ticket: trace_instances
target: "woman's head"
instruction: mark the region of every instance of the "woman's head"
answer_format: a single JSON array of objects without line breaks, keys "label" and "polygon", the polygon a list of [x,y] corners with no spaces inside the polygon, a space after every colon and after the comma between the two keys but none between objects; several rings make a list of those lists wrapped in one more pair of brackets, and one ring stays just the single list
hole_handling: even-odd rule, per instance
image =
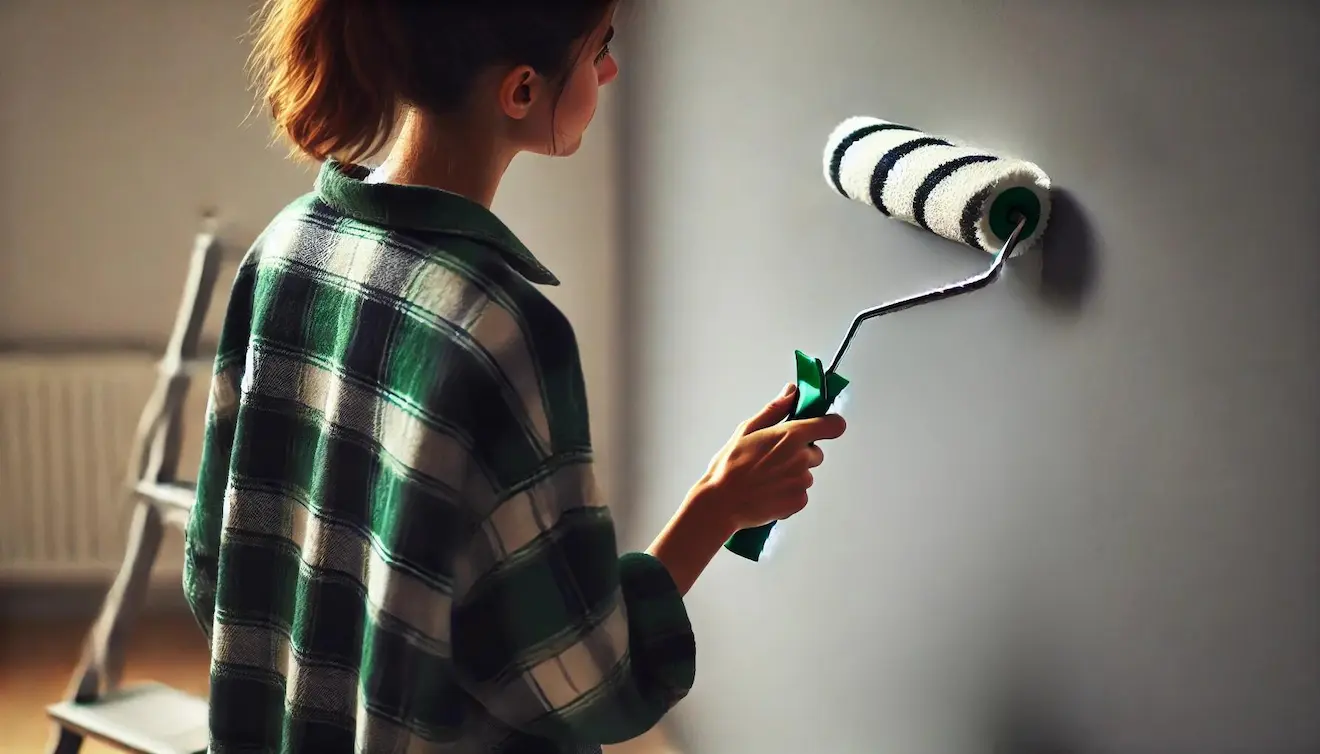
[{"label": "woman's head", "polygon": [[608,49],[616,0],[267,0],[258,24],[253,60],[276,128],[301,152],[317,160],[332,156],[351,162],[374,153],[387,142],[404,107],[438,118],[480,123],[484,127],[497,128],[513,147],[546,154],[569,154],[576,150],[596,108],[599,87],[615,78],[618,67]]}]

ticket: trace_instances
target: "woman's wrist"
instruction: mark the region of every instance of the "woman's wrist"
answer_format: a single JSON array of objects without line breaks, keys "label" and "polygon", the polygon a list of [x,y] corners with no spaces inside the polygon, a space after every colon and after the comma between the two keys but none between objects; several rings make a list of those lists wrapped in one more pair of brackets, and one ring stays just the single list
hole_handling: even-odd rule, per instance
[{"label": "woman's wrist", "polygon": [[676,583],[681,593],[686,594],[701,573],[737,528],[728,512],[729,508],[716,486],[700,483],[693,487],[682,504],[647,551],[663,563]]}]

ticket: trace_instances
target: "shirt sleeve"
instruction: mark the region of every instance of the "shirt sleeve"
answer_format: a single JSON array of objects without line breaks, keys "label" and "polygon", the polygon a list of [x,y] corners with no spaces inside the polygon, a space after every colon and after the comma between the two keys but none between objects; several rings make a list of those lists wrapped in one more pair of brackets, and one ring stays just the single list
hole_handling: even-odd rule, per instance
[{"label": "shirt sleeve", "polygon": [[219,371],[213,378],[206,416],[200,467],[198,472],[196,498],[185,529],[185,556],[183,566],[183,591],[193,614],[209,641],[214,618],[224,498],[233,446],[236,421],[239,374],[237,367]]},{"label": "shirt sleeve", "polygon": [[245,368],[255,270],[246,262],[238,271],[227,307],[206,409],[195,500],[184,533],[183,591],[188,605],[209,642],[214,619],[224,506],[239,414],[240,392]]},{"label": "shirt sleeve", "polygon": [[695,640],[681,594],[664,564],[644,552],[619,555],[610,511],[596,499],[591,464],[583,457],[545,463],[534,479],[505,497],[481,526],[468,549],[466,586],[458,585],[451,617],[451,639],[456,671],[464,687],[498,720],[527,734],[585,745],[616,743],[640,736],[691,690],[695,673]]}]

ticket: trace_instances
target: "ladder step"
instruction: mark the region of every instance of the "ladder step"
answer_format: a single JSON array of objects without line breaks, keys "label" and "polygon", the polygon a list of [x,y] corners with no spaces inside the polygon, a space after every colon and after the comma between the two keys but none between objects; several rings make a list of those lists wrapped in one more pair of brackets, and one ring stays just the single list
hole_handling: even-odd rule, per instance
[{"label": "ladder step", "polygon": [[188,511],[194,506],[196,498],[196,484],[181,482],[148,482],[136,484],[134,491],[145,498]]},{"label": "ladder step", "polygon": [[60,726],[136,754],[197,754],[205,752],[209,744],[208,705],[205,700],[161,684],[149,683],[118,690],[90,703],[61,702],[47,708],[48,715]]},{"label": "ladder step", "polygon": [[170,376],[186,376],[190,378],[204,376],[209,377],[214,369],[215,363],[214,354],[206,357],[197,357],[172,361],[167,359],[157,363],[157,371],[163,375]]}]

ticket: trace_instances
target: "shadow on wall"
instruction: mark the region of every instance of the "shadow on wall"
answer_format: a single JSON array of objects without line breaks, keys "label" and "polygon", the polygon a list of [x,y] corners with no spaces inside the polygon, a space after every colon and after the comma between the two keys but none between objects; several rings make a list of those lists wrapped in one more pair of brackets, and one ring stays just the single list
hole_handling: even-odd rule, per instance
[{"label": "shadow on wall", "polygon": [[1095,283],[1097,268],[1096,244],[1092,226],[1081,205],[1068,190],[1054,188],[1051,193],[1051,220],[1043,240],[1040,262],[1039,292],[1047,305],[1066,313],[1075,314],[1080,312]]},{"label": "shadow on wall", "polygon": [[1061,731],[1027,718],[1006,720],[999,739],[994,743],[993,754],[1089,754],[1089,749],[1079,746],[1075,736],[1070,736]]},{"label": "shadow on wall", "polygon": [[1086,736],[1074,726],[1069,724],[1059,715],[1048,711],[1056,708],[1048,700],[1057,697],[1059,690],[1048,684],[1049,673],[1042,675],[1041,654],[1032,651],[1029,644],[1023,643],[1009,653],[1016,658],[1005,676],[1001,677],[998,692],[991,703],[989,722],[992,754],[1092,754],[1096,748],[1087,745]]},{"label": "shadow on wall", "polygon": [[[1051,191],[1051,219],[1038,255],[1039,275],[1037,293],[1044,304],[1059,313],[1079,316],[1096,284],[1098,257],[1093,226],[1081,204],[1069,191],[1055,187]],[[1041,711],[1050,707],[1031,694],[1029,684],[1006,688],[995,722],[993,754],[1087,754],[1092,750],[1085,746],[1083,735],[1059,722],[1042,716]]]}]

